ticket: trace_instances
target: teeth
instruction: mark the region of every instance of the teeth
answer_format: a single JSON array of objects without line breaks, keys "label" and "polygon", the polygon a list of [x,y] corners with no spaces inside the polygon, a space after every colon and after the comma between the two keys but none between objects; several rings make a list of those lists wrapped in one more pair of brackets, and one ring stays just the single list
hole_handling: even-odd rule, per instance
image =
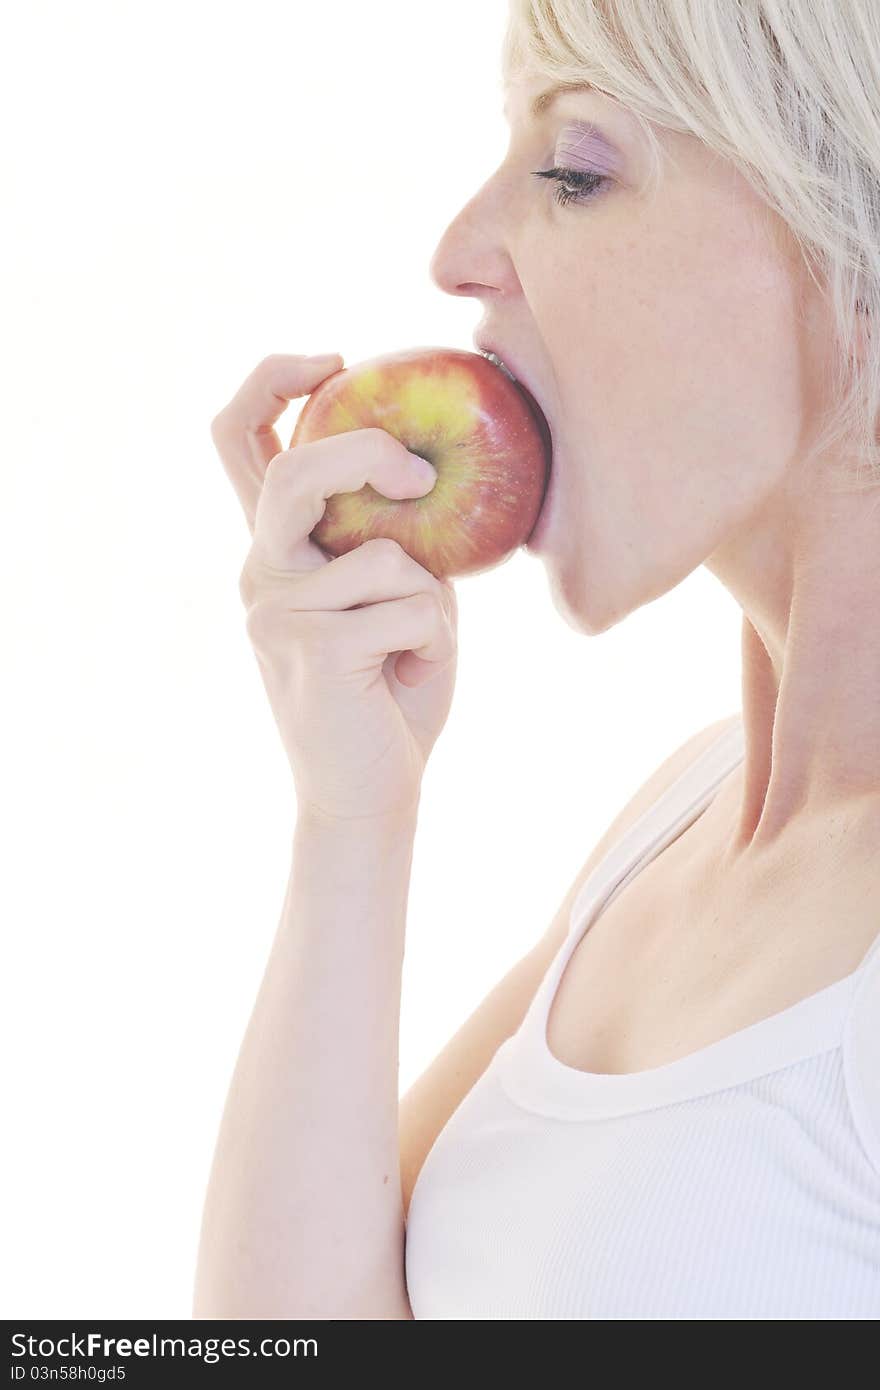
[{"label": "teeth", "polygon": [[517,381],[513,374],[503,361],[493,352],[482,349],[479,349],[480,354],[496,365],[508,376],[511,381]]}]

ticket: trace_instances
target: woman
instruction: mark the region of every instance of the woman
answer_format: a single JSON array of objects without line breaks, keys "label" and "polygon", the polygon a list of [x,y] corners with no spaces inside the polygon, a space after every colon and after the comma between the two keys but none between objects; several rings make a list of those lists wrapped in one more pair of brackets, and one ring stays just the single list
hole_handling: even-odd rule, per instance
[{"label": "woman", "polygon": [[880,834],[880,335],[870,331],[880,309],[880,4],[824,0],[513,0],[503,54],[511,141],[505,160],[446,230],[431,267],[441,289],[477,298],[485,312],[476,341],[495,350],[542,404],[553,433],[553,483],[536,537],[559,610],[578,632],[597,634],[706,564],[743,607],[742,712],[697,734],[657,770],[592,851],[544,938],[502,981],[397,1106],[397,1024],[408,876],[422,768],[449,709],[455,670],[455,593],[385,542],[328,562],[306,539],[328,494],[371,483],[391,497],[423,495],[413,460],[383,432],[362,431],[283,453],[271,427],[287,399],[308,393],[339,361],[267,358],[215,423],[214,435],[255,534],[241,580],[249,626],[296,780],[298,815],[288,899],[225,1110],[205,1211],[195,1306],[198,1315],[406,1318],[876,1317],[880,1312],[880,939],[876,848]]}]

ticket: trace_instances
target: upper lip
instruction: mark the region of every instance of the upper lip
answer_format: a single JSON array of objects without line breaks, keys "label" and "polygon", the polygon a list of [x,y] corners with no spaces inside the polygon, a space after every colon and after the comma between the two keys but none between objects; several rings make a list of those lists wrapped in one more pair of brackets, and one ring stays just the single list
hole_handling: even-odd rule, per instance
[{"label": "upper lip", "polygon": [[474,347],[479,351],[493,353],[503,361],[517,379],[518,381],[522,380],[512,360],[508,358],[506,352],[502,352],[498,344],[493,342],[479,334],[475,334],[473,338]]},{"label": "upper lip", "polygon": [[475,334],[472,339],[476,350],[494,353],[509,369],[518,382],[527,389],[537,401],[537,399],[527,376],[523,375],[515,358],[509,355],[507,351],[502,349],[499,344],[479,334]]},{"label": "upper lip", "polygon": [[509,355],[507,351],[498,344],[480,333],[474,333],[472,340],[475,348],[479,351],[492,352],[505,364],[521,386],[525,388],[546,419],[546,412],[528,377],[522,373],[516,358]]}]

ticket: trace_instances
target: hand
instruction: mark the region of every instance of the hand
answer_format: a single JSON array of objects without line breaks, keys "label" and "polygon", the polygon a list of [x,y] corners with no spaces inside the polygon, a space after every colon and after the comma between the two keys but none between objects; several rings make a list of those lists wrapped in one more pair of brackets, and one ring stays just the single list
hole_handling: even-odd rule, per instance
[{"label": "hand", "polygon": [[342,365],[341,357],[271,356],[263,359],[211,425],[212,438],[245,513],[252,540],[239,580],[248,633],[294,777],[299,811],[335,820],[375,819],[415,812],[426,762],[449,713],[457,669],[457,605],[453,583],[438,580],[391,539],[373,539],[334,559],[309,538],[331,494],[360,490],[366,483],[391,500],[425,496],[435,480],[425,477],[421,461],[381,427],[358,429],[283,450],[274,426],[290,399],[307,395]]}]

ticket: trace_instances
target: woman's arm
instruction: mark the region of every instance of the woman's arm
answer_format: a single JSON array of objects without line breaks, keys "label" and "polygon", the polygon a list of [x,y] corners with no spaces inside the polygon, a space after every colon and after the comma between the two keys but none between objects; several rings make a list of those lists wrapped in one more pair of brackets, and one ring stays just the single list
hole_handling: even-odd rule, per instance
[{"label": "woman's arm", "polygon": [[331,822],[300,815],[295,826],[291,872],[281,918],[233,1075],[221,1123],[203,1213],[193,1308],[195,1318],[411,1319],[406,1289],[398,1130],[398,1057],[401,984],[406,915],[416,815],[403,819]]}]

